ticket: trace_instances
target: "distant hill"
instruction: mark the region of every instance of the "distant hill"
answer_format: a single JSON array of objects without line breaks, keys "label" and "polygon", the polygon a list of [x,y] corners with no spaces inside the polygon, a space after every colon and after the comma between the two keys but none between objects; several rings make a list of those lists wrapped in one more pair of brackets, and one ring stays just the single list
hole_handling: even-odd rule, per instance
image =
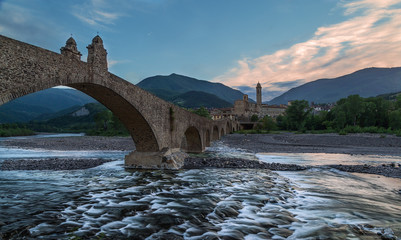
[{"label": "distant hill", "polygon": [[175,96],[171,98],[171,102],[172,102],[177,105],[188,108],[198,108],[204,106],[202,107],[211,108],[222,108],[231,107],[233,104],[219,98],[215,95],[203,92],[195,91],[191,91]]},{"label": "distant hill", "polygon": [[401,93],[401,92],[395,92],[393,93],[383,94],[376,96],[378,97],[385,98],[383,99],[394,101],[392,100],[396,100],[397,98]]},{"label": "distant hill", "polygon": [[[77,125],[84,124],[89,126],[95,124],[94,116],[98,113],[108,109],[99,103],[89,103],[79,107],[74,107],[58,112],[53,115],[56,117],[44,121],[48,126],[64,128],[72,128]],[[83,109],[87,112],[78,116],[73,114],[80,110]]]},{"label": "distant hill", "polygon": [[239,91],[226,86],[220,83],[214,83],[189,77],[176,74],[172,74],[168,76],[157,76],[146,78],[136,85],[143,89],[153,93],[158,96],[168,101],[175,98],[182,94],[193,91],[199,92],[203,92],[214,95],[219,98],[233,105],[236,100],[242,99],[244,94]]},{"label": "distant hill", "polygon": [[322,79],[307,83],[292,89],[268,102],[270,104],[285,104],[289,101],[294,100],[306,100],[310,102],[321,103],[330,103],[335,102],[350,95],[357,94],[363,97],[371,97],[379,95],[401,91],[401,67],[395,68],[371,68],[363,69],[347,75],[332,79]]},{"label": "distant hill", "polygon": [[58,88],[52,88],[30,94],[6,103],[0,106],[0,123],[27,122],[40,117],[43,121],[43,115],[49,115],[76,106],[82,106],[88,103],[93,103],[97,101],[81,92],[74,89]]}]

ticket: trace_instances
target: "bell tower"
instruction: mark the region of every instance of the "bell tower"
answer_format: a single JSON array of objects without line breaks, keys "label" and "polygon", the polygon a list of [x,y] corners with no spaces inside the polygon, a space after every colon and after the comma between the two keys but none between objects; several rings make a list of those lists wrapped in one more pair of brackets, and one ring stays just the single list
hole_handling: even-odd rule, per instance
[{"label": "bell tower", "polygon": [[258,81],[257,87],[256,85],[256,89],[257,105],[260,106],[261,106],[262,102],[262,88],[260,83]]},{"label": "bell tower", "polygon": [[81,60],[81,58],[82,54],[78,51],[77,46],[77,44],[75,40],[71,37],[66,41],[66,45],[60,49],[62,55],[66,56],[67,57],[72,59]]},{"label": "bell tower", "polygon": [[87,63],[91,65],[96,72],[106,72],[108,71],[107,60],[107,52],[104,47],[103,44],[103,40],[99,37],[101,36],[97,35],[93,39],[91,44],[87,46],[88,52]]}]

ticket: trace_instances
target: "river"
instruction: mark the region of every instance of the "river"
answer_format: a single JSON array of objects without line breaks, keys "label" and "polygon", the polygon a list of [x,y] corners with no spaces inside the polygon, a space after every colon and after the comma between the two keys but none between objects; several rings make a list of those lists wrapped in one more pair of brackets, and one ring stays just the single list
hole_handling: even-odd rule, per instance
[{"label": "river", "polygon": [[339,161],[343,164],[384,163],[401,163],[400,157],[358,156],[338,154],[251,154],[225,146],[218,142],[208,149],[209,153],[220,156],[238,156],[248,158],[258,158],[262,161],[292,163],[317,166],[306,171],[292,172],[272,172],[265,170],[245,169],[209,169],[169,171],[126,171],[123,167],[123,157],[128,152],[116,151],[67,151],[25,150],[0,146],[0,164],[4,159],[69,157],[90,158],[96,157],[111,158],[116,160],[91,169],[67,171],[0,171],[0,239],[171,239],[358,239],[397,239],[401,234],[401,179],[389,178],[376,175],[349,173],[319,166]]}]

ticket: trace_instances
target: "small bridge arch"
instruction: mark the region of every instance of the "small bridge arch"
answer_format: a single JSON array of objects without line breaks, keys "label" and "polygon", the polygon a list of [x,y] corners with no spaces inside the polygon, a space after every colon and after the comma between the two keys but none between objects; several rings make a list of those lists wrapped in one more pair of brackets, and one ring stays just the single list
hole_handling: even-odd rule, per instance
[{"label": "small bridge arch", "polygon": [[183,138],[182,136],[181,149],[182,149],[187,152],[196,153],[202,152],[203,148],[202,147],[202,142],[200,134],[197,128],[193,126],[190,126],[185,132]]},{"label": "small bridge arch", "polygon": [[205,134],[205,147],[210,147],[211,143],[210,130],[208,129],[206,129]]},{"label": "small bridge arch", "polygon": [[219,131],[218,126],[214,125],[212,131],[212,141],[215,141],[220,139]]}]

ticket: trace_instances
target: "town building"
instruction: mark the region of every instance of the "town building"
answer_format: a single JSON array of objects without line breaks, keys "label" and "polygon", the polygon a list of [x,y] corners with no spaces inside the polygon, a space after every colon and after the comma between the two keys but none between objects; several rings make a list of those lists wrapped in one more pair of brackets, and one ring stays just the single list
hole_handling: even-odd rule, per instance
[{"label": "town building", "polygon": [[229,108],[213,109],[211,112],[212,119],[216,120],[225,118],[236,119],[242,122],[249,122],[253,115],[257,115],[260,119],[267,115],[273,118],[275,118],[280,115],[284,114],[285,110],[287,109],[287,105],[268,105],[262,103],[262,88],[259,82],[256,87],[256,103],[250,101],[247,94],[243,95],[243,99],[235,100],[233,108]]}]

